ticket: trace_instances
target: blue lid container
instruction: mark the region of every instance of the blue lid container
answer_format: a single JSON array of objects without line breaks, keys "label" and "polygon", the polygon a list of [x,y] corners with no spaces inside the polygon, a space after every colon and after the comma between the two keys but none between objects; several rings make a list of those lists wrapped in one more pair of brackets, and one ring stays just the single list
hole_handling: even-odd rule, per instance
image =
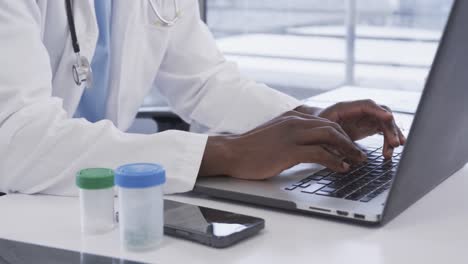
[{"label": "blue lid container", "polygon": [[145,188],[164,184],[166,180],[165,171],[163,167],[157,164],[147,163],[136,163],[132,164],[128,164],[121,166],[114,171],[115,179],[115,185],[126,188]]}]

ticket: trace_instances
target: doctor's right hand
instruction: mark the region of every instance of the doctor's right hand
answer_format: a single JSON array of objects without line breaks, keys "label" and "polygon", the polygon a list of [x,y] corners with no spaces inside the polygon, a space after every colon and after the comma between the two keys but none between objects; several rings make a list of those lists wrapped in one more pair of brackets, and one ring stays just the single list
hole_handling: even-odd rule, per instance
[{"label": "doctor's right hand", "polygon": [[366,156],[353,142],[350,138],[338,124],[325,119],[309,115],[304,115],[295,111],[291,111],[253,130],[241,135],[217,136],[209,137],[203,158],[199,174],[201,176],[208,176],[225,175],[245,179],[260,180],[272,177],[287,169],[300,163],[318,163],[335,171],[342,172],[348,171],[351,163],[360,163],[366,160]]}]

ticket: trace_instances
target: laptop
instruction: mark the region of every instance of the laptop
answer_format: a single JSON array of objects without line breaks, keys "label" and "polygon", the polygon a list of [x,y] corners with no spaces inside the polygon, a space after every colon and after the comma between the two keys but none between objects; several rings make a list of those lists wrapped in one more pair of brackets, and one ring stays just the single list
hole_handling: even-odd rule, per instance
[{"label": "laptop", "polygon": [[468,33],[465,28],[468,23],[468,1],[455,0],[451,12],[410,129],[408,139],[404,149],[397,149],[392,160],[385,160],[382,155],[382,149],[378,147],[367,147],[368,162],[360,166],[356,166],[348,173],[338,173],[311,165],[299,165],[269,180],[261,181],[249,181],[225,177],[201,178],[197,181],[194,192],[217,197],[284,209],[327,215],[364,224],[382,225],[390,221],[466,164],[468,159]]}]

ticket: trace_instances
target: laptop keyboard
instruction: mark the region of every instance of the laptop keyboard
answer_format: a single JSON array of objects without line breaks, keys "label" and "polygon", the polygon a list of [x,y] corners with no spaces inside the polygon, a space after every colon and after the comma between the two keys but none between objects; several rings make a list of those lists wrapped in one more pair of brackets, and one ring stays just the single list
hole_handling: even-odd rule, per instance
[{"label": "laptop keyboard", "polygon": [[368,202],[390,188],[401,154],[401,149],[396,149],[391,160],[384,159],[382,152],[382,148],[369,148],[364,150],[367,154],[368,158],[367,162],[359,165],[352,166],[349,172],[343,173],[334,172],[328,169],[324,169],[299,181],[284,189],[288,191],[300,191],[304,193],[315,195],[319,195],[356,201]]}]

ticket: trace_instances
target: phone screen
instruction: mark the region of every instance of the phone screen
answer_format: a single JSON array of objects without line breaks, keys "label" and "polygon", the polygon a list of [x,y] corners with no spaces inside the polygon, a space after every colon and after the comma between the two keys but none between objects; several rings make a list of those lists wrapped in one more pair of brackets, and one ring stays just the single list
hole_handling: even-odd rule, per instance
[{"label": "phone screen", "polygon": [[201,234],[205,237],[212,237],[219,238],[232,236],[238,233],[242,233],[254,227],[263,228],[264,223],[264,219],[214,209],[188,204],[181,203],[169,200],[164,200],[165,212],[164,216],[165,226],[173,228],[183,232],[186,231],[197,234]]}]

